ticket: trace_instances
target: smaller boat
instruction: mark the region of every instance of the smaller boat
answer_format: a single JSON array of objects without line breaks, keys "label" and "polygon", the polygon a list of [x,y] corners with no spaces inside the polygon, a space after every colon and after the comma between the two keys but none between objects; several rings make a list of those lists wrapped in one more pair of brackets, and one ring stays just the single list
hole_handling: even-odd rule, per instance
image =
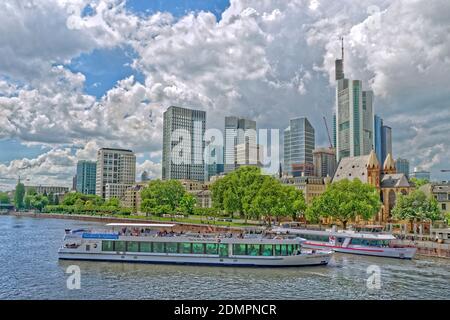
[{"label": "smaller boat", "polygon": [[71,230],[67,229],[62,245],[58,251],[59,259],[151,263],[190,264],[228,266],[242,267],[240,266],[287,267],[327,265],[333,253],[331,250],[306,249],[302,246],[305,240],[295,236],[280,236],[272,233],[264,234],[256,234],[244,233],[240,234],[200,233],[192,233],[174,232],[172,228],[176,225],[170,224],[120,223],[107,224],[108,230],[93,230],[87,229]]},{"label": "smaller boat", "polygon": [[285,224],[278,227],[273,228],[272,231],[278,234],[286,234],[298,236],[307,240],[302,244],[306,248],[313,248],[327,250],[332,250],[336,252],[354,254],[393,258],[406,259],[412,259],[416,252],[417,248],[412,246],[406,246],[395,244],[396,237],[390,233],[386,233],[382,232],[382,226],[369,226],[357,228],[356,230],[337,230],[336,228],[323,230],[312,230],[293,227],[289,224]]}]

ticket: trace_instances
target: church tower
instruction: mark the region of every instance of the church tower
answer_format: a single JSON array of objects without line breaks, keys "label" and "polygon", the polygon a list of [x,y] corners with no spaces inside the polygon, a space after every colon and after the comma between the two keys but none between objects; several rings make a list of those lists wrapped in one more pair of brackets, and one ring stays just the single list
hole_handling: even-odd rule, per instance
[{"label": "church tower", "polygon": [[383,173],[386,174],[395,174],[396,172],[395,162],[393,159],[391,154],[389,153],[388,153],[383,166]]},{"label": "church tower", "polygon": [[367,165],[367,182],[372,185],[379,189],[380,187],[380,165],[374,150],[372,149],[370,154],[369,157]]}]

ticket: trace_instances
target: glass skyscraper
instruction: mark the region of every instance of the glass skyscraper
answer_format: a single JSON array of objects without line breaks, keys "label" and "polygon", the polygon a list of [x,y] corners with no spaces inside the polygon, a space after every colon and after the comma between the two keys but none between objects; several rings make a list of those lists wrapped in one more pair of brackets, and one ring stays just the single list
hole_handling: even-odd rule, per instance
[{"label": "glass skyscraper", "polygon": [[409,177],[410,171],[410,165],[408,160],[406,159],[398,158],[395,163],[397,173],[402,173]]},{"label": "glass skyscraper", "polygon": [[374,130],[373,111],[373,91],[364,91],[362,87],[362,81],[346,79],[344,75],[344,59],[336,59],[336,117],[333,125],[335,129],[334,136],[336,152],[337,152],[337,161],[345,157],[351,157],[369,154],[373,147],[373,134]]},{"label": "glass skyscraper", "polygon": [[76,191],[85,194],[90,194],[94,195],[96,192],[96,169],[97,165],[95,161],[90,161],[82,160],[77,162],[76,186]]},{"label": "glass skyscraper", "polygon": [[224,172],[227,173],[232,171],[237,168],[237,146],[242,144],[246,144],[249,148],[253,150],[257,147],[257,142],[256,121],[246,119],[242,119],[234,116],[225,117],[225,127],[224,150]]},{"label": "glass skyscraper", "polygon": [[205,166],[204,157],[205,143],[204,138],[206,122],[206,112],[178,107],[171,106],[164,112],[163,119],[163,145],[162,168],[162,179],[183,179],[199,181],[205,181]]},{"label": "glass skyscraper", "polygon": [[305,116],[300,118],[292,119],[291,118],[289,127],[284,130],[284,172],[285,172],[292,176],[312,176],[314,173],[313,158],[313,151],[315,148],[315,130]]}]

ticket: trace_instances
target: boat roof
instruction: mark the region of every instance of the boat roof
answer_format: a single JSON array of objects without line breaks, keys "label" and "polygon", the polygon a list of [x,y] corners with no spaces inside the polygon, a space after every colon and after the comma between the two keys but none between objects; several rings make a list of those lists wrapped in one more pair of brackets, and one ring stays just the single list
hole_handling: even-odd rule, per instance
[{"label": "boat roof", "polygon": [[326,231],[320,230],[296,229],[290,228],[273,228],[272,230],[276,232],[294,234],[300,235],[303,234],[317,235],[324,236],[347,237],[354,238],[358,238],[378,240],[392,240],[397,239],[391,234],[380,233],[358,232],[347,230],[340,230],[335,232],[331,230],[324,230]]},{"label": "boat roof", "polygon": [[112,227],[140,227],[155,228],[159,227],[160,228],[170,228],[175,226],[175,224],[163,224],[145,223],[110,223],[105,225]]}]

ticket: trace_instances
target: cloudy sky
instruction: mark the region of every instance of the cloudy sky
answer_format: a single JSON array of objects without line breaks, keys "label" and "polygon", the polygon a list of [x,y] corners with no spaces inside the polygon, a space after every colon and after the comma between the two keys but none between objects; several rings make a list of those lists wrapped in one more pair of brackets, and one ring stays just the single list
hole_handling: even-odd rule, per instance
[{"label": "cloudy sky", "polygon": [[0,6],[0,189],[11,189],[19,175],[29,180],[29,184],[71,185],[77,159],[95,159],[97,149],[105,146],[131,148],[138,154],[138,175],[145,169],[155,178],[161,174],[162,113],[170,104],[207,110],[207,127],[222,128],[224,115],[237,115],[255,119],[259,128],[286,128],[289,118],[307,116],[316,130],[316,145],[328,145],[322,116],[326,116],[330,125],[334,103],[334,59],[340,56],[339,36],[344,36],[346,51],[346,77],[363,80],[366,88],[374,90],[376,111],[393,130],[394,157],[408,158],[411,164],[431,171],[435,179],[450,179],[441,169],[450,169],[450,0],[204,0],[3,0]]}]

